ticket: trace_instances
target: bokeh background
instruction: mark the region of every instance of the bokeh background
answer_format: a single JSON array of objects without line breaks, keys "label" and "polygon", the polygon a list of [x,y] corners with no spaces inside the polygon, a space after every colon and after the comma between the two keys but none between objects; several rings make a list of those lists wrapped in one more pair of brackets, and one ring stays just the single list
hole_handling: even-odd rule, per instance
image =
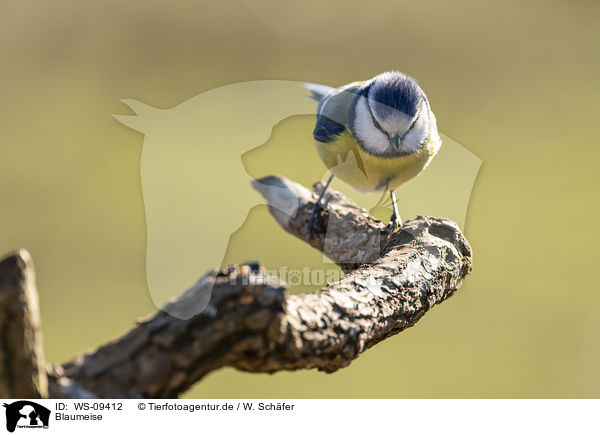
[{"label": "bokeh background", "polygon": [[[24,246],[32,253],[37,271],[47,360],[59,363],[130,330],[135,319],[155,311],[145,281],[146,228],[139,170],[143,136],[113,120],[111,113],[129,113],[119,100],[132,97],[160,108],[170,108],[206,90],[234,82],[267,79],[301,80],[336,85],[370,77],[384,70],[400,69],[417,78],[432,102],[440,130],[484,160],[471,196],[465,230],[475,252],[474,271],[457,295],[427,314],[416,326],[374,347],[345,369],[331,375],[311,371],[270,375],[247,374],[225,369],[211,374],[187,393],[186,397],[392,398],[443,397],[600,397],[600,296],[597,271],[599,238],[595,221],[600,209],[597,192],[600,151],[596,128],[600,114],[599,4],[591,1],[545,1],[301,2],[82,2],[59,0],[52,2],[3,2],[0,11],[0,255]],[[277,228],[264,206],[253,208],[245,225],[249,230],[235,235],[230,259],[261,259],[268,268],[278,267],[284,259],[292,267],[316,264],[322,258]],[[310,139],[311,120],[302,118],[277,126],[272,139],[295,145],[282,154],[281,171],[307,184],[324,173]],[[257,248],[252,235],[264,230],[272,234],[271,242]],[[246,155],[244,163],[251,166],[253,155]]]}]

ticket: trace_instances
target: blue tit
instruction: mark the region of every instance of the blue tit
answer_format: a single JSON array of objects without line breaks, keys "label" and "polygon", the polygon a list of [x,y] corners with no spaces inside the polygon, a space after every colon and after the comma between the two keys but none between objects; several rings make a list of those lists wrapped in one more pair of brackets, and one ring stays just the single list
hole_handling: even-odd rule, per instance
[{"label": "blue tit", "polygon": [[318,153],[331,175],[313,210],[307,229],[310,234],[314,220],[320,209],[321,200],[334,175],[361,192],[390,192],[394,212],[391,222],[396,228],[401,226],[394,189],[416,176],[427,166],[438,151],[441,145],[435,117],[425,94],[414,79],[400,72],[394,71],[380,74],[367,81],[354,82],[338,88],[315,84],[304,84],[318,103],[316,124],[313,134]]}]

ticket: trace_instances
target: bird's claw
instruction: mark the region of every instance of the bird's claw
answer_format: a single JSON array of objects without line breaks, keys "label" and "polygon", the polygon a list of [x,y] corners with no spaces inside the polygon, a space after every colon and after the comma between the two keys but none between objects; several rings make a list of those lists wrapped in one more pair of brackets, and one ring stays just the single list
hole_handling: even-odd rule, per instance
[{"label": "bird's claw", "polygon": [[314,205],[312,209],[310,217],[308,222],[306,231],[308,236],[310,236],[314,223],[318,218],[322,209],[320,205],[320,201],[317,201]]},{"label": "bird's claw", "polygon": [[400,218],[395,215],[397,214],[392,214],[392,215],[388,224],[388,225],[393,231],[398,229],[402,227],[403,224]]},{"label": "bird's claw", "polygon": [[331,174],[328,180],[322,190],[319,196],[312,209],[308,224],[307,225],[307,235],[310,236],[315,221],[319,216],[322,209],[321,203],[323,200],[326,192],[334,176]]}]

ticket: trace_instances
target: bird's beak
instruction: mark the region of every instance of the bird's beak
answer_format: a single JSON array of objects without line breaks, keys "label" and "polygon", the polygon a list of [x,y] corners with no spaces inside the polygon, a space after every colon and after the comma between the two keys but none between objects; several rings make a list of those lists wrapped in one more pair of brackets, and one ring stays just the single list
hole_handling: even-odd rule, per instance
[{"label": "bird's beak", "polygon": [[395,151],[400,151],[400,149],[402,141],[402,137],[400,136],[394,136],[392,139],[392,144]]}]

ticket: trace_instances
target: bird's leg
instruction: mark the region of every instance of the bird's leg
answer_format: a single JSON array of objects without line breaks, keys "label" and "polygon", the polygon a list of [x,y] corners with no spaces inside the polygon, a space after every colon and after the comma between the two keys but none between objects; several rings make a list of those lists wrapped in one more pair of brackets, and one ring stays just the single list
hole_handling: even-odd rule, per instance
[{"label": "bird's leg", "polygon": [[400,228],[402,225],[402,221],[398,211],[397,202],[394,190],[391,190],[390,193],[392,204],[393,209],[393,213],[390,219],[390,224],[394,226],[392,227],[395,229]]},{"label": "bird's leg", "polygon": [[315,219],[319,216],[321,209],[321,202],[323,197],[333,178],[333,173],[329,178],[324,187],[313,207],[308,223],[307,228],[307,234],[310,235]]}]

